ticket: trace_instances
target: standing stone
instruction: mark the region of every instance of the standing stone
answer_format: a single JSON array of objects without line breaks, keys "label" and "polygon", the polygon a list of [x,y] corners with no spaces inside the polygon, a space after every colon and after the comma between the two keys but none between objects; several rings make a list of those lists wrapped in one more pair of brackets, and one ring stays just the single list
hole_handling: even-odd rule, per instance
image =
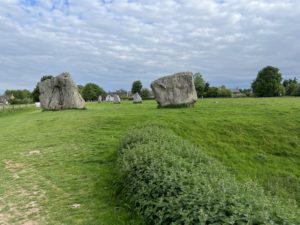
[{"label": "standing stone", "polygon": [[102,102],[102,96],[100,96],[102,95],[98,96],[98,102]]},{"label": "standing stone", "polygon": [[39,83],[39,89],[40,93],[39,100],[40,98],[41,107],[45,110],[52,110],[75,109],[85,109],[85,102],[80,94],[76,85],[72,79],[70,73],[63,73],[59,75],[43,81]]},{"label": "standing stone", "polygon": [[136,92],[133,96],[133,103],[136,103],[134,104],[138,103],[142,103],[142,99],[140,95],[137,93]]},{"label": "standing stone", "polygon": [[114,97],[114,103],[116,104],[120,104],[121,102],[119,95],[115,94]]},{"label": "standing stone", "polygon": [[177,73],[173,75],[163,77],[156,80],[151,83],[151,87],[153,91],[154,95],[159,107],[170,107],[193,106],[197,99],[197,95],[194,84],[193,75],[191,72],[180,72],[182,73]]},{"label": "standing stone", "polygon": [[114,99],[111,95],[107,95],[105,101],[108,102],[113,102],[114,100]]}]

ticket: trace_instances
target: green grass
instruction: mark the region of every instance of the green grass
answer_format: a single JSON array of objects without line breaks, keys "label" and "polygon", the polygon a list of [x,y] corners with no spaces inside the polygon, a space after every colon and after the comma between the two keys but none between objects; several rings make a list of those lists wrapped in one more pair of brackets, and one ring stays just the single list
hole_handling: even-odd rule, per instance
[{"label": "green grass", "polygon": [[86,110],[70,110],[58,112],[43,112],[33,107],[9,113],[0,113],[0,224],[21,224],[28,222],[43,224],[138,224],[137,219],[133,217],[128,209],[120,203],[114,194],[114,181],[116,154],[120,139],[127,129],[137,124],[156,121],[192,143],[199,146],[209,155],[220,161],[240,180],[253,179],[274,195],[295,200],[300,206],[300,98],[266,98],[256,99],[248,98],[246,99],[206,99],[198,102],[194,108],[164,109],[157,109],[155,101],[146,101],[142,104],[133,104],[127,101],[120,104],[100,103],[89,103]]}]

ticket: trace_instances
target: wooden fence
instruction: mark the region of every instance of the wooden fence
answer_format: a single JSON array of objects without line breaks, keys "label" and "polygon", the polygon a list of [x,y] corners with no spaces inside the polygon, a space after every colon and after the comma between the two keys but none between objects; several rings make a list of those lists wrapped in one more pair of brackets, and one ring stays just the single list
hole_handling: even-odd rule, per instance
[{"label": "wooden fence", "polygon": [[13,112],[18,110],[19,109],[31,107],[35,107],[35,105],[33,104],[24,104],[12,105],[0,104],[0,112]]}]

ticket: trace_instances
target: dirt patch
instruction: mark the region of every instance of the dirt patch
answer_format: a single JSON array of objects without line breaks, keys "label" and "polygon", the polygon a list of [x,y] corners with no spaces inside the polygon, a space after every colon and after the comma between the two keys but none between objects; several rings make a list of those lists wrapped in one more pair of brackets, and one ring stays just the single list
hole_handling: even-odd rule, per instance
[{"label": "dirt patch", "polygon": [[38,225],[38,223],[34,221],[27,221],[22,224],[23,225]]},{"label": "dirt patch", "polygon": [[11,160],[6,160],[4,161],[5,165],[5,168],[9,171],[13,173],[14,173],[24,168],[24,164],[23,163],[15,162]]},{"label": "dirt patch", "polygon": [[9,225],[10,223],[9,224],[9,219],[8,215],[0,213],[0,224],[3,225]]},{"label": "dirt patch", "polygon": [[71,205],[71,208],[80,208],[82,206],[79,204],[75,204]]},{"label": "dirt patch", "polygon": [[40,155],[41,154],[40,150],[31,150],[33,151],[29,151],[27,155],[27,156]]},{"label": "dirt patch", "polygon": [[[9,171],[14,179],[22,179],[31,180],[30,185],[24,185],[17,183],[11,188],[6,190],[4,195],[0,197],[0,225],[8,225],[12,224],[21,225],[37,225],[46,223],[46,218],[41,215],[45,214],[43,207],[39,204],[46,199],[46,193],[38,184],[34,182],[33,175],[37,173],[27,164],[25,164],[11,160],[4,160],[5,169]],[[37,152],[32,154],[38,154]]]}]

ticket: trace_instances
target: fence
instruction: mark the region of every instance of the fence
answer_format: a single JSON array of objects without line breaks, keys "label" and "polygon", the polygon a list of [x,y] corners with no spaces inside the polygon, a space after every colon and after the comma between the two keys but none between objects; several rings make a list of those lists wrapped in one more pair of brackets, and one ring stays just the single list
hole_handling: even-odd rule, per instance
[{"label": "fence", "polygon": [[36,105],[32,104],[24,104],[12,105],[0,104],[0,112],[13,112],[23,108],[33,107]]}]

